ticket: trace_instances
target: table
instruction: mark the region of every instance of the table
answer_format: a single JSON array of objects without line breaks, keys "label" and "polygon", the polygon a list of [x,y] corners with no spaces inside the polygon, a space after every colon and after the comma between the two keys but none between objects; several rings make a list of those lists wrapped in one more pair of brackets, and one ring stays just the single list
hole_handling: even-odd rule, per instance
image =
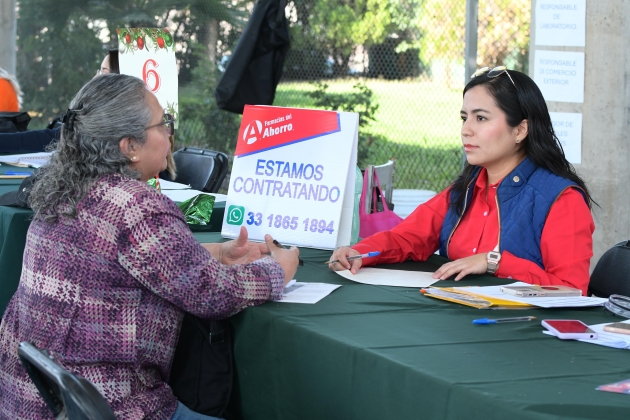
[{"label": "table", "polygon": [[[595,386],[630,378],[630,352],[571,341],[564,341],[544,335],[538,320],[546,318],[580,319],[589,324],[619,320],[599,308],[555,310],[534,309],[526,310],[483,311],[422,296],[417,289],[374,286],[356,284],[329,271],[323,263],[330,255],[329,251],[301,249],[305,265],[299,268],[296,277],[299,281],[341,284],[340,288],[314,306],[271,302],[245,310],[231,319],[235,332],[235,353],[237,382],[231,407],[237,418],[252,419],[511,419],[627,419],[630,412],[630,396],[595,391]],[[21,263],[20,238],[11,234],[14,225],[24,225],[28,211],[0,206],[1,234],[0,247],[2,282],[6,281],[6,262]],[[505,317],[535,315],[538,321],[481,326],[471,325],[472,318]],[[440,256],[432,256],[427,263],[405,263],[387,268],[433,270],[445,261]],[[442,286],[474,284],[496,285],[507,282],[493,277],[476,276],[463,282],[443,281]],[[194,235],[201,242],[220,242],[220,233],[198,233]],[[13,257],[3,254],[7,248]]]},{"label": "table", "polygon": [[[0,195],[4,194],[4,193],[17,190],[24,178],[14,178],[12,179],[0,179]],[[0,166],[0,174],[3,174],[7,171],[12,171],[27,172],[32,173],[33,169],[30,168],[18,167],[2,163]]]},{"label": "table", "polygon": [[[323,263],[330,255],[329,251],[302,249],[300,253],[306,264],[296,274],[297,281],[334,283],[343,285],[316,305],[271,302],[247,309],[231,319],[235,331],[235,355],[238,384],[232,406],[244,419],[552,419],[569,418],[592,419],[628,419],[630,415],[630,396],[596,391],[596,386],[630,378],[630,352],[573,341],[564,341],[544,335],[539,320],[546,318],[580,319],[589,324],[619,321],[602,308],[507,310],[496,311],[480,310],[423,296],[416,289],[372,286],[354,283],[330,272]],[[537,315],[537,321],[489,325],[471,325],[474,318]],[[450,286],[505,284],[510,281],[485,276],[459,282],[445,281],[439,285]],[[404,263],[397,268],[433,270],[445,260],[433,255],[427,263]],[[205,242],[221,241],[219,234],[195,234],[198,240]]]},{"label": "table", "polygon": [[[22,258],[25,246],[26,236],[33,212],[29,209],[7,206],[0,206],[0,317],[4,312],[6,306],[17,288],[21,274]],[[220,231],[225,209],[225,202],[217,202],[214,207],[208,227],[203,227],[215,232]],[[0,179],[0,193],[17,190],[23,179]],[[0,172],[19,169],[20,171],[29,170],[28,168],[16,168],[9,165],[2,164]]]}]

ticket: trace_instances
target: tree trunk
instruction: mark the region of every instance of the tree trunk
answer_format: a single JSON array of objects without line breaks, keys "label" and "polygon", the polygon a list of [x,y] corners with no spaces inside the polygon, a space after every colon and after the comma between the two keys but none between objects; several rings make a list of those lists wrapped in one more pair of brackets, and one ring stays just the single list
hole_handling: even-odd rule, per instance
[{"label": "tree trunk", "polygon": [[206,50],[206,55],[211,63],[216,64],[218,59],[217,54],[217,46],[219,38],[219,21],[215,19],[210,19],[206,25],[206,38],[205,42]]}]

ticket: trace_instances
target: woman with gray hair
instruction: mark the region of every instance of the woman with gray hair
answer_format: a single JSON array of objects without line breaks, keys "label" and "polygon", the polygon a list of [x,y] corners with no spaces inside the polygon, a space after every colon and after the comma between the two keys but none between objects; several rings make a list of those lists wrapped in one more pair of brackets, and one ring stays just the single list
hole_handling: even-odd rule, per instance
[{"label": "woman with gray hair", "polygon": [[173,131],[173,119],[165,114],[156,98],[139,79],[127,75],[108,74],[91,80],[75,95],[65,116],[61,137],[51,160],[38,174],[29,199],[35,215],[28,232],[19,287],[7,308],[0,326],[0,418],[41,419],[51,417],[18,359],[17,350],[19,342],[26,341],[48,350],[57,362],[96,385],[120,419],[211,419],[188,409],[176,400],[167,382],[184,312],[207,318],[225,318],[249,306],[280,298],[283,287],[295,274],[298,263],[297,249],[286,250],[273,246],[273,239],[267,234],[265,244],[249,243],[244,227],[238,239],[221,244],[199,244],[192,235],[178,206],[146,184],[147,180],[166,167],[170,146],[168,138]]}]

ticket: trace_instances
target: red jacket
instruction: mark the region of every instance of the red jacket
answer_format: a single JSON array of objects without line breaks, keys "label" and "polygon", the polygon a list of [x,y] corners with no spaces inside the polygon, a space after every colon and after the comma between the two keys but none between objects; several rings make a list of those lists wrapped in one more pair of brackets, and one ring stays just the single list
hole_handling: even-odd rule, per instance
[{"label": "red jacket", "polygon": [[[518,258],[506,251],[502,252],[502,258],[495,276],[541,285],[565,285],[581,289],[586,294],[589,281],[589,268],[592,255],[592,235],[595,227],[590,211],[580,191],[570,188],[561,194],[551,208],[542,233],[541,250],[545,270],[530,260]],[[426,259],[438,249],[440,232],[448,207],[449,188],[419,207],[401,223],[390,231],[378,233],[351,247],[362,253],[380,251],[380,256],[363,260],[363,265],[370,265],[400,262],[409,259],[421,261]],[[458,259],[493,250],[497,244],[499,229],[498,216],[494,197],[499,183],[488,186],[486,195],[487,172],[482,169],[475,186],[470,210],[466,212],[451,239],[448,251],[451,259]]]}]

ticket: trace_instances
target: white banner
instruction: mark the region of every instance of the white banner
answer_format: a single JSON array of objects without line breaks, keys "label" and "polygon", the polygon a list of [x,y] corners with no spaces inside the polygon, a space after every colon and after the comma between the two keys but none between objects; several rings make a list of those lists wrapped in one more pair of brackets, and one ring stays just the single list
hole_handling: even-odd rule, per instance
[{"label": "white banner", "polygon": [[549,112],[555,133],[559,140],[564,150],[565,156],[570,163],[575,164],[581,164],[582,130],[582,113],[573,113]]},{"label": "white banner", "polygon": [[585,47],[585,42],[586,0],[538,0],[536,4],[535,15],[536,28],[535,29],[535,44],[547,46],[570,46]]},{"label": "white banner", "polygon": [[584,72],[585,66],[584,59],[585,55],[581,52],[571,52],[540,50],[536,50],[534,62],[534,80],[541,90],[545,100],[550,101],[583,103],[584,99]]},{"label": "white banner", "polygon": [[354,189],[358,134],[358,114],[352,113],[262,106],[246,106],[244,112],[232,169],[222,230],[222,236],[233,238],[237,236],[242,225],[247,227],[250,239],[262,241],[267,232],[284,245],[294,245],[325,249],[330,249],[350,243],[354,198]]}]

